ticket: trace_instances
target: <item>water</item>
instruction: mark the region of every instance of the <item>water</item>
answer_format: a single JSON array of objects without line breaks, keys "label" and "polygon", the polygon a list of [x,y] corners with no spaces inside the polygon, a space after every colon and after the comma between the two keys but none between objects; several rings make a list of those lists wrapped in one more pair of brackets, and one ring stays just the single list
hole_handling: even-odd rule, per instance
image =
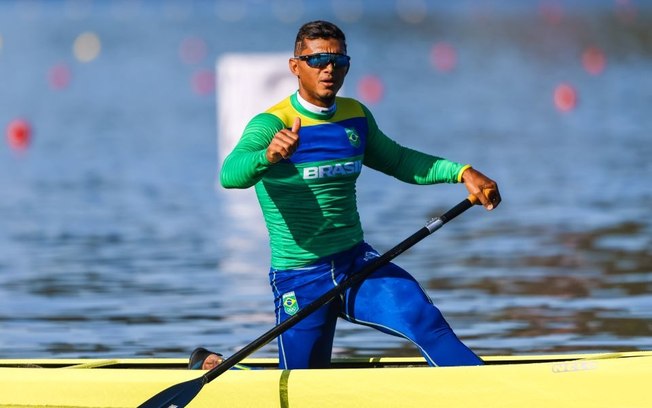
[{"label": "water", "polygon": [[[182,357],[199,344],[230,354],[274,326],[267,276],[267,242],[256,207],[244,205],[236,193],[216,190],[217,155],[215,93],[197,94],[190,85],[194,74],[213,70],[216,57],[227,52],[288,51],[300,22],[320,17],[337,21],[347,33],[353,62],[346,89],[358,97],[356,85],[368,74],[381,78],[385,97],[370,105],[382,129],[406,145],[472,164],[500,182],[504,203],[493,213],[475,207],[395,260],[416,276],[466,343],[481,354],[652,349],[652,238],[651,211],[652,51],[651,10],[640,3],[578,2],[564,9],[557,24],[544,13],[547,2],[461,2],[446,7],[426,1],[427,16],[417,13],[420,2],[404,2],[399,15],[393,2],[333,2],[338,8],[351,7],[347,14],[336,14],[329,3],[313,2],[70,2],[0,3],[0,123],[5,127],[14,117],[27,117],[34,128],[33,144],[19,153],[5,144],[0,151],[0,357]],[[359,182],[360,209],[367,240],[383,252],[465,197],[463,186],[418,187],[399,183],[366,169]],[[418,355],[413,346],[399,339],[341,322],[335,340],[335,356]],[[84,31],[96,32],[103,44],[98,59],[80,64],[70,52],[75,38]],[[453,44],[458,62],[453,72],[438,72],[430,63],[430,48],[441,40]],[[551,101],[555,85],[570,82],[579,93],[579,104],[572,112],[560,113]],[[608,57],[605,71],[591,76],[582,67],[580,55],[588,45],[599,45]],[[207,55],[191,65],[181,61],[178,48],[188,36],[205,40]],[[58,63],[70,68],[70,85],[58,91],[48,86],[48,70]],[[274,342],[258,351],[256,356],[275,356]]]}]

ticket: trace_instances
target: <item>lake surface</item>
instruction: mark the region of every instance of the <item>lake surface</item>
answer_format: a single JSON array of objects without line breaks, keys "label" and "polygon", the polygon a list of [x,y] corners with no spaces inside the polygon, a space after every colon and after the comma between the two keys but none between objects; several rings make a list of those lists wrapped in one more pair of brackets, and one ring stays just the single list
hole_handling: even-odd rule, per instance
[{"label": "lake surface", "polygon": [[[652,349],[652,9],[637,2],[580,1],[563,8],[561,2],[456,2],[454,7],[419,1],[304,2],[298,1],[190,2],[9,1],[0,3],[0,122],[4,131],[15,118],[26,118],[34,136],[26,150],[0,145],[0,357],[184,357],[199,344],[230,355],[275,325],[267,277],[269,251],[264,226],[251,194],[217,189],[218,164],[216,99],[211,78],[218,56],[231,52],[289,52],[299,24],[319,17],[337,22],[347,34],[352,66],[346,84],[347,94],[366,101],[382,129],[399,143],[475,166],[499,182],[504,202],[494,212],[473,208],[395,260],[421,282],[463,341],[480,354],[631,350]],[[358,184],[359,205],[367,241],[384,252],[466,197],[463,185],[410,186],[365,168]],[[341,321],[336,336],[334,356],[419,355],[406,341]],[[82,32],[93,32],[101,42],[99,53],[86,63],[73,50],[75,41]],[[582,55],[592,46],[603,56],[603,64],[584,66]],[[562,97],[555,106],[554,90],[564,83],[575,91],[576,103]],[[276,356],[274,341],[257,352],[255,356]],[[433,54],[441,46],[450,71]]]}]

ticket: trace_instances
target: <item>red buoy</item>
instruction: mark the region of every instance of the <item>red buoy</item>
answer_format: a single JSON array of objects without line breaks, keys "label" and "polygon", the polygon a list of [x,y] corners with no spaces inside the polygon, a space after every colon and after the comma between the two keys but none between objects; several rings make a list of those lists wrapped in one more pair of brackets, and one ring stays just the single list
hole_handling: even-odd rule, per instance
[{"label": "red buoy", "polygon": [[205,70],[199,70],[194,73],[191,78],[191,85],[194,92],[199,95],[205,95],[212,94],[215,89],[215,73],[211,70]]},{"label": "red buoy", "polygon": [[455,49],[451,44],[444,42],[439,42],[432,47],[431,54],[431,62],[436,69],[441,72],[447,72],[452,71],[456,67],[457,63],[457,53]]},{"label": "red buoy", "polygon": [[10,147],[16,150],[22,150],[26,149],[29,145],[31,141],[32,132],[30,124],[26,120],[22,119],[16,119],[9,123],[6,131],[6,135],[8,143]]},{"label": "red buoy", "polygon": [[56,90],[61,90],[65,88],[70,84],[71,78],[71,72],[68,66],[62,62],[51,67],[48,71],[48,82],[51,89]]},{"label": "red buoy", "polygon": [[606,63],[606,58],[604,52],[598,47],[593,46],[585,49],[582,55],[582,63],[585,70],[589,73],[593,75],[597,75],[601,74],[605,67]]},{"label": "red buoy", "polygon": [[379,102],[382,98],[384,93],[384,87],[382,82],[380,78],[374,75],[366,75],[359,80],[357,87],[357,91],[359,96],[364,102],[371,103],[375,103]]},{"label": "red buoy", "polygon": [[554,102],[557,109],[563,112],[568,112],[572,110],[576,107],[578,100],[577,92],[574,87],[569,84],[563,83],[558,85],[555,89],[554,94]]}]

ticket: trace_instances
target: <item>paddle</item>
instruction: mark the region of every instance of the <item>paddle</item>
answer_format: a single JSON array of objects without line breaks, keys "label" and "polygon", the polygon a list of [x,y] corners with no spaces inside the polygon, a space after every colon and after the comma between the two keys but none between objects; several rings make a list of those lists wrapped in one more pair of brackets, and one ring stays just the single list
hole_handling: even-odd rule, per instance
[{"label": "paddle", "polygon": [[336,298],[348,288],[359,283],[380,267],[387,264],[393,259],[471,207],[478,202],[477,197],[470,196],[439,217],[432,219],[425,226],[384,254],[368,264],[357,273],[330,290],[286,320],[274,327],[252,342],[225,360],[219,365],[198,378],[174,385],[157,394],[139,406],[141,408],[178,408],[185,407],[197,395],[204,385],[210,382],[228,370],[309,315]]}]

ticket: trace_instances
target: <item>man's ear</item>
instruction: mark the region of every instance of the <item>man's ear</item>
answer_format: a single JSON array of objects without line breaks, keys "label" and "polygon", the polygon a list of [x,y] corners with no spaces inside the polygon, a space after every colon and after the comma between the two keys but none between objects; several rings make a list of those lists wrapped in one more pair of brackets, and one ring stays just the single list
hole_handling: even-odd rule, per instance
[{"label": "man's ear", "polygon": [[296,59],[290,58],[288,62],[290,71],[292,74],[298,77],[299,75],[298,64],[298,60]]}]

